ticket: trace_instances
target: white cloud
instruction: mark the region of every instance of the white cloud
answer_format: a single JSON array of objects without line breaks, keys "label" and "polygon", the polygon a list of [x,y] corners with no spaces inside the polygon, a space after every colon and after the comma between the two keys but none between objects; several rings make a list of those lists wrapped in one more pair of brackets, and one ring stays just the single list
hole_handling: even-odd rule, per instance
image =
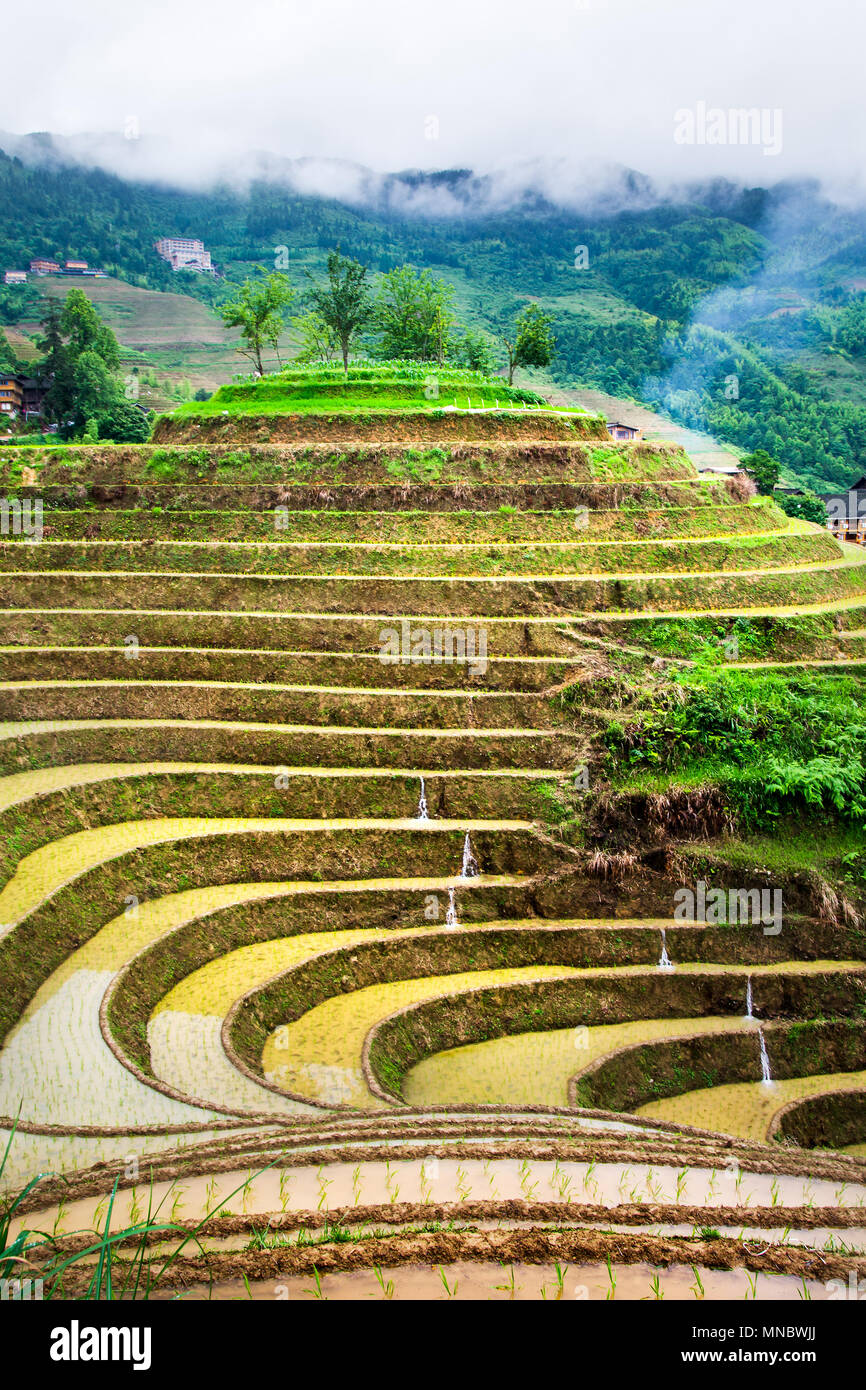
[{"label": "white cloud", "polygon": [[[355,161],[379,170],[465,166],[490,170],[537,158],[614,161],[672,180],[729,175],[757,184],[809,172],[841,181],[862,175],[866,134],[861,71],[866,11],[847,0],[731,0],[714,6],[692,0],[537,0],[532,6],[510,0],[437,0],[436,4],[408,5],[405,0],[246,0],[242,7],[224,0],[152,1],[138,9],[117,5],[115,0],[83,0],[72,10],[60,0],[47,0],[39,7],[39,60],[7,63],[0,92],[0,130],[122,133],[127,117],[136,116],[151,159],[169,176],[203,180],[228,158],[241,171],[246,149]],[[783,112],[783,152],[769,159],[758,145],[677,145],[673,138],[675,113],[703,102],[710,108],[760,107]],[[438,120],[438,138],[429,139],[431,115]]]}]

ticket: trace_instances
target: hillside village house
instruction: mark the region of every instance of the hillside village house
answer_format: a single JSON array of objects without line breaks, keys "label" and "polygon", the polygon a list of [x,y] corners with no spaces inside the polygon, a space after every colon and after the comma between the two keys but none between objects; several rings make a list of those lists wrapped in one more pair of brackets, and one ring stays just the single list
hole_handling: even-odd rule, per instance
[{"label": "hillside village house", "polygon": [[827,507],[828,516],[827,527],[837,539],[845,540],[863,545],[866,544],[866,474],[851,483],[846,494],[823,494],[822,498]]},{"label": "hillside village house", "polygon": [[159,255],[170,263],[174,271],[185,269],[200,273],[217,274],[212,264],[210,252],[206,250],[202,241],[198,239],[173,237],[162,237],[154,244]]},{"label": "hillside village house", "polygon": [[43,386],[34,378],[21,375],[0,374],[0,410],[7,419],[14,419],[21,414],[25,419],[40,415],[48,387]]},{"label": "hillside village house", "polygon": [[4,275],[4,281],[5,285],[22,284],[27,282],[27,273],[23,271],[11,270],[7,270]]},{"label": "hillside village house", "polygon": [[46,259],[37,258],[30,261],[30,272],[35,275],[42,276],[52,274],[61,274],[61,268],[58,262]]},{"label": "hillside village house", "polygon": [[23,389],[17,377],[0,374],[0,411],[8,418],[13,418],[23,412]]},{"label": "hillside village house", "polygon": [[607,429],[612,439],[619,440],[626,440],[641,439],[642,432],[640,428],[617,422],[607,422]]}]

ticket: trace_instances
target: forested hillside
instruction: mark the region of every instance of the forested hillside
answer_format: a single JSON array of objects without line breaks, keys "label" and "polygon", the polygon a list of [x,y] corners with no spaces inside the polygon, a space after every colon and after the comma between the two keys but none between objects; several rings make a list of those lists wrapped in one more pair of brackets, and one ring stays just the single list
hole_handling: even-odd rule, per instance
[{"label": "forested hillside", "polygon": [[[845,485],[866,463],[866,263],[863,219],[824,205],[814,188],[741,192],[724,185],[693,190],[690,199],[608,216],[582,216],[535,197],[511,212],[435,220],[343,205],[274,184],[254,183],[246,194],[223,187],[204,193],[130,183],[96,169],[31,167],[0,152],[0,268],[26,268],[32,257],[80,258],[141,289],[180,291],[214,306],[259,264],[271,269],[279,255],[300,292],[334,247],[368,265],[374,275],[409,262],[453,283],[457,313],[465,326],[496,336],[497,325],[531,297],[555,316],[558,349],[552,376],[561,385],[580,383],[662,405],[676,417],[745,449],[765,448],[784,463],[789,474],[820,490]],[[223,279],[173,272],[152,247],[158,235],[201,236],[210,250]],[[39,287],[0,289],[0,323],[34,322],[40,315]],[[431,183],[462,175],[413,175]],[[5,365],[13,365],[13,349],[4,344]]]}]

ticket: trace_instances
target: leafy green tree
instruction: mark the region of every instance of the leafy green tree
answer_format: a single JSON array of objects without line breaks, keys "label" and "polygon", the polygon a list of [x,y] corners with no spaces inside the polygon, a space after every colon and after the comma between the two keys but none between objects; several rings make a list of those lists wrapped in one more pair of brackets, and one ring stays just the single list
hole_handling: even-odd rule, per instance
[{"label": "leafy green tree", "polygon": [[324,287],[314,286],[310,296],[313,308],[337,339],[343,362],[344,370],[348,375],[348,358],[352,342],[370,320],[373,312],[372,302],[366,282],[367,268],[354,259],[342,256],[337,250],[327,257],[328,284]]},{"label": "leafy green tree", "polygon": [[121,397],[116,397],[97,418],[99,437],[119,442],[128,442],[133,443],[146,442],[150,433],[150,418],[135,405]]},{"label": "leafy green tree", "polygon": [[286,314],[294,296],[294,292],[286,276],[278,272],[273,272],[258,280],[247,279],[234,297],[220,307],[220,315],[227,326],[240,328],[242,341],[237,350],[252,361],[260,376],[266,373],[263,356],[266,347],[271,347],[279,358],[278,344],[285,327]]},{"label": "leafy green tree", "polygon": [[744,470],[754,481],[760,494],[767,495],[772,495],[775,486],[779,479],[781,464],[769,454],[767,450],[760,448],[742,459],[741,464]]},{"label": "leafy green tree", "polygon": [[42,322],[43,334],[36,342],[44,357],[37,368],[37,379],[49,385],[43,406],[43,414],[50,419],[56,420],[63,425],[75,412],[74,360],[72,352],[67,348],[61,327],[61,309],[55,301],[51,301]]},{"label": "leafy green tree", "polygon": [[292,325],[301,349],[295,360],[302,364],[321,361],[330,362],[336,357],[339,350],[339,342],[335,332],[317,310],[311,310],[292,319]]},{"label": "leafy green tree", "polygon": [[117,374],[120,356],[117,340],[82,291],[73,288],[61,307],[51,301],[43,322],[43,333],[38,343],[44,357],[35,370],[38,377],[48,388],[42,414],[59,421],[64,436],[83,430],[85,439],[93,443],[99,438],[127,442],[142,441],[148,437],[149,425],[144,413],[124,399],[123,388]]},{"label": "leafy green tree", "polygon": [[450,335],[456,320],[452,307],[454,288],[441,279],[436,279],[427,271],[418,272],[406,264],[383,275],[375,306],[375,323],[382,336],[379,354],[386,359],[403,358],[442,363],[448,353]]},{"label": "leafy green tree", "polygon": [[73,370],[73,382],[76,413],[88,420],[98,416],[107,410],[118,395],[118,385],[101,356],[94,350],[88,349],[77,356]]},{"label": "leafy green tree", "polygon": [[476,371],[488,376],[492,375],[495,369],[494,353],[489,339],[483,333],[468,330],[460,337],[455,339],[449,351],[449,359],[455,366]]},{"label": "leafy green tree", "polygon": [[94,306],[81,289],[74,288],[67,294],[60,316],[60,330],[66,341],[68,350],[76,361],[83,353],[92,353],[101,359],[108,371],[117,371],[119,367],[119,347],[116,337],[108,326],[103,323]]},{"label": "leafy green tree", "polygon": [[538,305],[530,304],[520,314],[512,331],[505,331],[500,335],[508,356],[508,384],[513,384],[515,368],[528,366],[543,367],[550,365],[557,342],[552,331],[553,316],[540,309]]},{"label": "leafy green tree", "polygon": [[788,516],[815,522],[821,525],[827,525],[827,507],[822,499],[812,492],[807,492],[801,496],[776,493],[774,499]]}]

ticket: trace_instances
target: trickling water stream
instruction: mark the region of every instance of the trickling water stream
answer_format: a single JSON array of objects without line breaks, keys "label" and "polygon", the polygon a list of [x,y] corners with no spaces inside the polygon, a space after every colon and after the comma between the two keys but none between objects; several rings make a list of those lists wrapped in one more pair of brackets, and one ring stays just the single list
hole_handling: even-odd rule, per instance
[{"label": "trickling water stream", "polygon": [[461,877],[466,878],[473,878],[479,876],[480,871],[478,863],[473,854],[470,841],[469,833],[467,831],[464,842],[461,873]]},{"label": "trickling water stream", "polygon": [[668,955],[666,947],[666,934],[664,928],[661,931],[661,954],[657,969],[664,970],[671,970],[675,967]]},{"label": "trickling water stream", "polygon": [[430,819],[426,797],[424,776],[420,777],[420,794],[416,817],[420,821],[426,821]]},{"label": "trickling water stream", "polygon": [[753,1005],[752,982],[751,976],[747,977],[746,1002],[746,1011],[745,1018],[748,1020],[753,1020],[755,1016],[753,1012]]},{"label": "trickling water stream", "polygon": [[759,1038],[762,1073],[762,1081],[764,1084],[771,1085],[773,1080],[763,1030],[759,1028]]},{"label": "trickling water stream", "polygon": [[449,901],[445,921],[446,928],[450,929],[454,929],[459,925],[458,921],[455,896],[455,890],[453,887],[449,889]]}]

